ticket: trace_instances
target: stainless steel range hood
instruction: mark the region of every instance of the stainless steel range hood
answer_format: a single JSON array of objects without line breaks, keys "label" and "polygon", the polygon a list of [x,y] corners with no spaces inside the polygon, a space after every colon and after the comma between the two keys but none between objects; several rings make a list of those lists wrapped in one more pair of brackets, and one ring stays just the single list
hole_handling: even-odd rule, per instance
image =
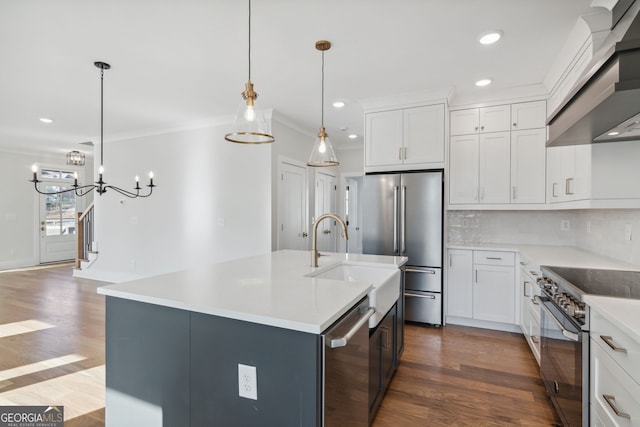
[{"label": "stainless steel range hood", "polygon": [[588,144],[592,143],[640,140],[640,12],[640,1],[636,1],[630,8],[627,3],[624,15],[618,24],[626,28],[624,34],[593,66],[549,120],[549,134],[548,147],[555,146]]}]

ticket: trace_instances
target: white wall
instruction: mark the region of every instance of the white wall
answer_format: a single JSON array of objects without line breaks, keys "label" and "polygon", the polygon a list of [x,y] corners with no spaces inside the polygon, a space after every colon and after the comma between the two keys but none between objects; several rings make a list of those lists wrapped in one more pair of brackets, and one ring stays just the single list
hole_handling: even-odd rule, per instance
[{"label": "white wall", "polygon": [[148,183],[147,172],[153,170],[156,187],[152,196],[145,199],[128,199],[112,191],[96,198],[95,233],[99,254],[98,260],[84,274],[97,280],[119,281],[179,270],[203,263],[218,262],[263,253],[270,251],[271,196],[271,145],[247,145],[230,143],[223,139],[228,126],[213,126],[203,128],[105,143],[105,179],[108,183],[123,187],[133,187],[134,175],[140,175],[142,184]]},{"label": "white wall", "polygon": [[[0,270],[30,266],[39,264],[39,236],[38,232],[39,210],[39,197],[33,188],[33,184],[28,182],[32,177],[31,167],[34,162],[42,166],[66,168],[66,153],[20,152],[0,151]],[[92,163],[91,157],[87,155],[87,165]],[[84,170],[91,174],[88,166]]]}]

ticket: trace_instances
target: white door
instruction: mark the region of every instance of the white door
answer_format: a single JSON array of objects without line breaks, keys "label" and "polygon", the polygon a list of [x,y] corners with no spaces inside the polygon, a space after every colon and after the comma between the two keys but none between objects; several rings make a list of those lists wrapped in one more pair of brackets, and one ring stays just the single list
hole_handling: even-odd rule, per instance
[{"label": "white door", "polygon": [[283,161],[280,164],[280,178],[278,192],[279,197],[278,210],[278,249],[308,250],[308,232],[306,219],[307,215],[308,198],[307,193],[307,171],[306,167]]},{"label": "white door", "polygon": [[347,252],[352,253],[362,253],[362,233],[360,224],[361,224],[362,213],[360,208],[361,204],[360,201],[361,195],[360,190],[363,178],[361,177],[348,177],[347,181],[345,197],[345,219],[347,223],[347,227],[349,238],[347,245]]},{"label": "white door", "polygon": [[[77,201],[74,191],[70,191],[61,194],[45,195],[40,195],[39,217],[40,253],[40,263],[47,263],[75,259],[76,253],[76,223]],[[73,183],[73,172],[50,169],[42,169],[40,178],[42,182],[38,185],[41,191],[52,192],[69,189]]]},{"label": "white door", "polygon": [[[314,220],[323,214],[328,213],[336,213],[336,197],[337,189],[335,176],[323,173],[316,173],[315,204],[315,213]],[[336,252],[336,229],[337,231],[336,222],[332,219],[325,219],[318,225],[317,244],[318,251],[325,251]]]}]

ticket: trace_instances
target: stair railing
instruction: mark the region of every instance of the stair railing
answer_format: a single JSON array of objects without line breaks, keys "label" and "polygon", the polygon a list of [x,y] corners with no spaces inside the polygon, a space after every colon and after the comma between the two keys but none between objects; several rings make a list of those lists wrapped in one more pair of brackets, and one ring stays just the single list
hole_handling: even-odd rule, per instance
[{"label": "stair railing", "polygon": [[94,226],[93,222],[94,218],[94,203],[92,202],[84,212],[77,212],[76,243],[77,241],[76,250],[76,261],[75,259],[76,268],[81,268],[81,260],[88,260],[88,254],[91,250],[92,243],[94,239]]}]

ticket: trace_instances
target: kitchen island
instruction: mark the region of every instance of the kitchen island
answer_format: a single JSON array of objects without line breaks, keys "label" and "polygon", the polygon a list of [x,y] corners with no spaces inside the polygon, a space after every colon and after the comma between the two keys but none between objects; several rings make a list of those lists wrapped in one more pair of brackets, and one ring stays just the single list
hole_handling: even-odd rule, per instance
[{"label": "kitchen island", "polygon": [[[323,347],[322,333],[372,292],[372,283],[319,278],[317,274],[333,265],[346,263],[374,267],[400,268],[407,260],[402,257],[344,254],[333,254],[321,257],[318,269],[310,267],[310,253],[303,251],[282,251],[104,287],[97,292],[106,295],[106,427],[146,426],[255,425],[304,426],[323,425]],[[248,385],[249,392],[255,391],[255,398],[240,397],[242,386],[239,365],[255,367],[257,386]],[[393,319],[402,318],[394,304]]]}]

